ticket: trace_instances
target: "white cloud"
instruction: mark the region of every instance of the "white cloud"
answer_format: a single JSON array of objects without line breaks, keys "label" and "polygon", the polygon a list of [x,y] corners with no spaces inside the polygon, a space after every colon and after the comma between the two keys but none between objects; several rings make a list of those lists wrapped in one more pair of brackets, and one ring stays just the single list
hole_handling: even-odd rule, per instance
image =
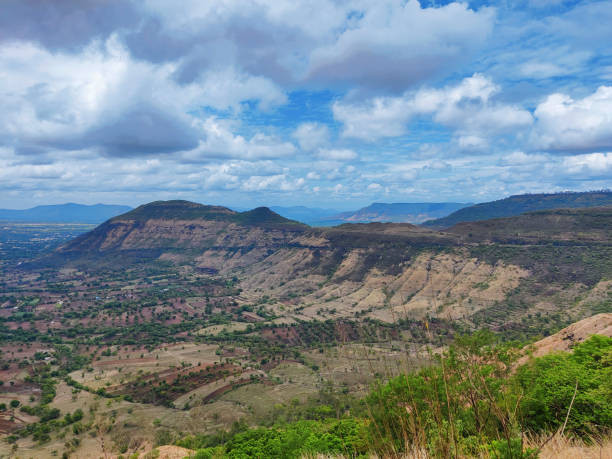
[{"label": "white cloud", "polygon": [[374,2],[359,2],[353,4],[355,20],[344,27],[334,42],[323,45],[313,51],[310,60],[310,78],[353,83],[369,87],[384,87],[397,90],[402,90],[464,59],[480,46],[492,30],[494,15],[493,9],[482,8],[478,11],[471,10],[464,3],[451,3],[441,7],[423,8],[417,0],[382,0]]},{"label": "white cloud", "polygon": [[292,179],[284,174],[278,174],[280,175],[262,176],[253,175],[239,185],[243,191],[262,191],[266,190],[281,191],[294,191],[303,187],[305,183],[304,178]]},{"label": "white cloud", "polygon": [[302,150],[311,151],[328,143],[329,139],[329,130],[327,126],[323,124],[314,122],[307,122],[299,125],[293,133],[293,137],[297,140]]},{"label": "white cloud", "polygon": [[331,106],[335,119],[343,123],[343,136],[371,141],[385,137],[393,137],[402,135],[406,129],[406,124],[413,114],[412,107],[409,100],[402,97],[377,97],[363,104],[348,104],[341,102],[336,102]]},{"label": "white cloud", "polygon": [[320,149],[317,154],[318,157],[324,160],[339,161],[347,161],[352,160],[357,158],[357,154],[353,150],[347,149]]},{"label": "white cloud", "polygon": [[536,154],[528,154],[522,151],[516,151],[502,157],[500,160],[500,165],[511,166],[526,166],[537,165],[547,160],[544,155]]},{"label": "white cloud", "polygon": [[594,153],[567,157],[563,159],[563,166],[567,172],[573,175],[596,176],[600,176],[607,175],[609,179],[612,175],[612,153],[608,152],[609,153]]},{"label": "white cloud", "polygon": [[592,94],[580,99],[574,99],[568,95],[560,93],[551,94],[541,103],[537,107],[534,113],[537,121],[532,139],[534,147],[551,151],[578,152],[607,148],[612,148],[612,86],[601,86]]},{"label": "white cloud", "polygon": [[458,145],[469,150],[479,150],[485,148],[488,144],[487,138],[506,133],[529,126],[533,121],[530,112],[519,107],[494,101],[493,97],[501,89],[488,78],[480,74],[475,74],[454,85],[450,85],[441,89],[422,89],[414,93],[407,93],[400,97],[377,97],[363,104],[348,104],[337,101],[332,107],[335,118],[344,124],[343,136],[369,140],[375,140],[379,138],[399,136],[406,132],[410,120],[416,115],[430,115],[436,122],[453,129],[458,139]]},{"label": "white cloud", "polygon": [[221,158],[262,159],[280,158],[291,157],[296,151],[295,146],[291,143],[263,133],[257,133],[247,140],[244,136],[234,134],[232,128],[235,123],[213,117],[209,117],[201,123],[201,127],[204,140],[200,140],[199,145],[192,150],[184,151],[182,156],[185,160],[195,162],[208,162],[212,159]]},{"label": "white cloud", "polygon": [[414,98],[415,111],[419,113],[433,113],[433,119],[441,124],[457,129],[461,134],[468,136],[505,133],[521,127],[529,126],[532,122],[532,116],[527,110],[511,105],[496,102],[492,100],[493,96],[500,91],[499,86],[495,85],[490,79],[480,74],[475,74],[471,77],[466,78],[457,85],[445,87],[439,90],[420,90]]},{"label": "white cloud", "polygon": [[[485,42],[494,25],[494,10],[490,8],[471,9],[464,3],[454,2],[441,7],[423,8],[417,0],[392,0],[341,2],[330,0],[314,0],[307,2],[284,0],[247,0],[239,2],[204,2],[192,0],[183,1],[180,9],[160,0],[146,0],[142,15],[155,17],[157,27],[151,27],[152,32],[167,38],[167,53],[181,52],[185,55],[206,51],[201,59],[185,59],[187,65],[199,67],[188,74],[219,65],[239,65],[251,74],[262,75],[275,80],[313,81],[328,83],[353,84],[366,87],[402,90],[438,72],[446,72],[452,65],[464,61]],[[147,55],[164,54],[160,49],[141,46]],[[139,46],[137,35],[135,47]]]},{"label": "white cloud", "polygon": [[202,104],[221,110],[230,109],[237,110],[242,102],[253,100],[258,101],[259,107],[264,110],[286,103],[287,99],[285,94],[272,82],[268,79],[261,77],[238,72],[233,68],[227,68],[220,70],[207,72],[199,79],[189,85],[190,90]]},{"label": "white cloud", "polygon": [[[177,65],[169,63],[156,65],[148,62],[134,60],[115,35],[103,43],[95,42],[78,54],[52,53],[32,43],[12,42],[0,45],[0,73],[3,77],[3,89],[0,93],[0,104],[4,107],[0,116],[0,131],[3,135],[3,141],[17,145],[21,153],[37,154],[51,148],[67,149],[94,148],[113,156],[124,156],[171,152],[195,147],[202,132],[197,129],[198,119],[191,113],[206,106],[218,109],[236,108],[244,100],[255,100],[265,108],[285,102],[285,95],[266,79],[237,73],[231,69],[207,73],[199,80],[187,85],[179,85],[172,77]],[[263,139],[259,139],[250,149],[257,149]]]}]

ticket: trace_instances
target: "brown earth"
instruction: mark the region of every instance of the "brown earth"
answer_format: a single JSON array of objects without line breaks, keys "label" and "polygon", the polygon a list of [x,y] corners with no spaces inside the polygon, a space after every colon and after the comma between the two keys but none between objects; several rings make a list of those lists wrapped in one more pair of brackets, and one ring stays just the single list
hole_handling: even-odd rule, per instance
[{"label": "brown earth", "polygon": [[533,356],[536,357],[548,354],[557,351],[568,351],[575,345],[584,341],[594,334],[597,334],[612,337],[612,313],[602,313],[579,321],[563,329],[555,334],[538,341],[531,346],[533,350]]}]

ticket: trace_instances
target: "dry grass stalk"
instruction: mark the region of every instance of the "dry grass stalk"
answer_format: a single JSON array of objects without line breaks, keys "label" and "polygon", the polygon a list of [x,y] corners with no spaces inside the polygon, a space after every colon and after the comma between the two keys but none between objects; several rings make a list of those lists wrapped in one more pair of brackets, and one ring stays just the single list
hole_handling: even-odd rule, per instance
[{"label": "dry grass stalk", "polygon": [[[573,459],[577,458],[586,459],[612,459],[612,437],[607,437],[603,439],[591,439],[588,445],[583,440],[573,438],[563,435],[554,435],[542,448],[539,454],[539,458],[544,459]],[[544,436],[538,437],[529,437],[526,442],[527,446],[536,448],[543,443]]]}]

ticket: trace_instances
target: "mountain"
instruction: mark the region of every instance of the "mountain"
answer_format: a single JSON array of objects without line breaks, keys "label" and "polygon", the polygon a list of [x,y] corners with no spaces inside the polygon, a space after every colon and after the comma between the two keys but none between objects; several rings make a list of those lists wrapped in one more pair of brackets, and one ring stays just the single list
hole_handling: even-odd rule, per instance
[{"label": "mountain", "polygon": [[[470,323],[504,328],[527,314],[526,304],[541,304],[554,287],[557,299],[551,310],[563,308],[577,318],[583,308],[572,286],[577,285],[586,292],[612,273],[612,208],[566,209],[535,212],[509,218],[459,224],[444,233],[406,223],[349,223],[329,228],[313,228],[284,218],[266,207],[240,213],[223,207],[202,205],[185,201],[160,201],[145,205],[110,220],[58,249],[46,262],[65,267],[73,266],[92,271],[99,269],[123,269],[135,264],[163,261],[175,266],[237,278],[249,297],[257,297],[261,291],[281,302],[290,301],[295,307],[286,307],[281,314],[293,320],[338,319],[357,315],[392,323],[399,317],[421,318],[427,315],[461,320]],[[531,322],[540,327],[544,316],[526,319],[518,326],[521,331]]]},{"label": "mountain", "polygon": [[318,208],[313,208],[302,206],[291,206],[287,207],[279,206],[271,206],[270,209],[283,217],[301,222],[310,225],[316,225],[320,222],[333,216],[339,213],[338,210]]},{"label": "mountain", "polygon": [[[223,266],[234,267],[258,257],[306,230],[307,225],[284,218],[264,206],[246,212],[237,212],[224,207],[204,205],[187,201],[175,200],[152,202],[110,219],[93,230],[78,237],[62,247],[49,259],[56,263],[63,259],[85,266],[98,262],[117,263],[116,254],[121,253],[121,263],[126,266],[132,262],[158,258],[167,258],[175,261],[192,259],[195,250],[201,259],[205,258],[209,249],[222,258],[239,251],[251,253],[251,257],[237,257]],[[218,262],[212,270],[216,270],[224,263]]]},{"label": "mountain", "polygon": [[423,226],[439,229],[448,228],[458,223],[514,216],[527,212],[549,209],[562,208],[597,207],[612,205],[612,191],[605,190],[601,191],[581,192],[570,192],[543,194],[530,194],[516,195],[503,199],[474,205],[460,209],[445,217],[423,222]]},{"label": "mountain", "polygon": [[439,202],[441,203],[374,203],[368,206],[355,211],[340,213],[326,218],[320,222],[324,223],[327,221],[333,224],[344,223],[392,222],[397,223],[420,223],[433,218],[442,217],[472,204],[469,203]]},{"label": "mountain", "polygon": [[131,210],[131,207],[119,205],[108,205],[104,204],[86,205],[71,203],[57,205],[48,205],[38,206],[28,209],[22,210],[0,209],[0,220],[4,221],[19,222],[58,223],[101,223],[108,219]]}]

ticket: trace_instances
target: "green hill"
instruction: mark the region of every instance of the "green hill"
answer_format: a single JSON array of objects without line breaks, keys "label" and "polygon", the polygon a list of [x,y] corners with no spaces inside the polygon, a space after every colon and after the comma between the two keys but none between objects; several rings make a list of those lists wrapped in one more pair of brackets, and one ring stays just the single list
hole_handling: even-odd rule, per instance
[{"label": "green hill", "polygon": [[220,221],[247,226],[272,227],[306,227],[306,225],[283,217],[265,207],[260,207],[246,212],[237,212],[225,207],[205,205],[183,200],[171,200],[169,201],[157,201],[142,205],[128,212],[113,218],[109,222],[130,221],[143,222],[151,220],[199,220]]},{"label": "green hill", "polygon": [[544,243],[550,243],[554,241],[579,241],[609,243],[612,239],[612,206],[608,207],[568,208],[544,210],[526,213],[515,217],[499,218],[473,222],[461,222],[445,231],[463,236],[469,241],[519,242]]},{"label": "green hill", "polygon": [[528,212],[550,209],[561,208],[599,207],[612,206],[612,191],[605,190],[603,191],[581,192],[570,192],[543,194],[532,194],[516,195],[500,200],[478,204],[460,209],[446,217],[424,222],[423,226],[436,229],[448,228],[459,223],[476,221],[515,216]]}]

